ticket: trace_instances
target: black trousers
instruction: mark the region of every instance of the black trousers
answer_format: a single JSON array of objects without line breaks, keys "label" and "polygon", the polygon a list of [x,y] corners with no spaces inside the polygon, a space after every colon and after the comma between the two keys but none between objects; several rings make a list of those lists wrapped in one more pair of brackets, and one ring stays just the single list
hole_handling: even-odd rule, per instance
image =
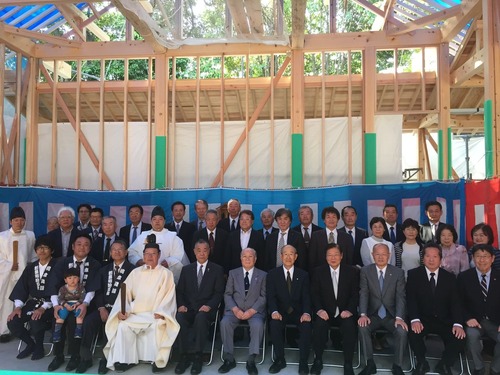
[{"label": "black trousers", "polygon": [[[45,331],[51,328],[53,319],[54,321],[52,308],[46,310],[39,320],[32,320],[31,312],[32,312],[35,306],[36,302],[30,299],[21,310],[21,317],[16,316],[10,321],[6,323],[12,335],[20,339],[30,345],[31,335],[33,335],[34,341],[37,347],[42,347],[44,338]],[[25,327],[25,322],[29,322],[29,332]]]},{"label": "black trousers", "polygon": [[299,332],[299,354],[301,362],[307,362],[308,356],[309,356],[311,336],[311,322],[300,322],[301,314],[293,312],[290,314],[285,314],[282,316],[282,320],[275,320],[271,318],[269,321],[271,335],[271,339],[273,344],[277,359],[284,359],[284,330],[287,324],[291,324],[296,325]]},{"label": "black trousers", "polygon": [[[203,312],[191,310],[184,313],[177,312],[176,319],[180,326],[180,332],[178,337],[180,350],[181,354],[186,354],[192,347],[195,353],[202,353],[206,342],[210,325],[215,320],[216,312],[213,308],[210,312]],[[194,348],[191,344],[190,340],[191,330],[194,332]]]},{"label": "black trousers", "polygon": [[328,339],[328,334],[330,327],[339,327],[342,340],[342,345],[344,356],[344,361],[352,362],[357,340],[357,322],[354,316],[344,319],[343,319],[339,316],[325,321],[317,316],[314,322],[314,333],[313,342],[315,354],[315,357],[321,359]]}]

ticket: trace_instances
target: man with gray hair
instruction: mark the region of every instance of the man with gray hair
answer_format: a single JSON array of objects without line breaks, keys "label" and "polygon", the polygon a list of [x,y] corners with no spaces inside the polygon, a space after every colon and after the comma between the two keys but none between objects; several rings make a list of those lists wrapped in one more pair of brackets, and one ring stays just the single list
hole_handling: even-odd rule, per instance
[{"label": "man with gray hair", "polygon": [[75,220],[75,211],[70,206],[63,206],[58,211],[57,215],[59,226],[59,228],[53,230],[48,233],[54,247],[53,257],[56,258],[69,256],[73,255],[72,245],[79,232],[74,224]]},{"label": "man with gray hair", "polygon": [[105,216],[102,221],[101,225],[102,231],[102,236],[99,236],[92,244],[90,256],[91,256],[104,266],[111,262],[111,246],[115,241],[118,237],[116,233],[117,227],[116,218],[113,216]]},{"label": "man with gray hair", "polygon": [[268,235],[276,231],[278,231],[278,228],[273,227],[274,218],[275,212],[269,208],[266,208],[261,211],[260,216],[261,221],[262,225],[263,226],[261,230],[265,240],[266,240]]},{"label": "man with gray hair", "polygon": [[255,375],[258,373],[255,363],[255,359],[259,352],[259,348],[263,338],[264,330],[264,324],[266,313],[266,272],[256,268],[257,252],[251,248],[242,249],[240,256],[242,267],[231,270],[228,277],[224,296],[225,308],[224,316],[221,322],[221,335],[223,346],[223,356],[224,362],[217,372],[222,373],[226,373],[236,366],[236,363],[233,355],[234,345],[233,341],[235,328],[242,322],[247,322],[250,329],[250,335],[249,354],[246,366],[249,375]]}]

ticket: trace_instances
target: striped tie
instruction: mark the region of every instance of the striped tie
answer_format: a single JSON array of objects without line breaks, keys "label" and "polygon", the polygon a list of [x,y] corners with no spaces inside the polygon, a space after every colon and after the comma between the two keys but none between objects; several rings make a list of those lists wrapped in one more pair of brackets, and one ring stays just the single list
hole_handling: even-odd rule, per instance
[{"label": "striped tie", "polygon": [[481,277],[482,277],[480,285],[481,286],[481,290],[483,295],[484,301],[486,301],[488,293],[488,291],[486,279],[486,274],[482,274]]}]

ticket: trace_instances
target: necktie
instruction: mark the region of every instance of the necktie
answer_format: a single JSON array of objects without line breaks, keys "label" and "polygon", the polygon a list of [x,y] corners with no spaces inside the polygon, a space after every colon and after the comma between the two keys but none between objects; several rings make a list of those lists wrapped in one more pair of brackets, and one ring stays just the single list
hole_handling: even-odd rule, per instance
[{"label": "necktie", "polygon": [[354,247],[355,243],[353,235],[353,231],[351,230],[348,231],[348,232],[351,237],[352,243]]},{"label": "necktie", "polygon": [[264,239],[267,239],[268,234],[269,236],[269,232],[267,229],[264,234]]},{"label": "necktie", "polygon": [[120,267],[117,265],[115,265],[114,269],[113,280],[116,280],[117,276],[118,278]]},{"label": "necktie", "polygon": [[282,265],[281,252],[281,250],[284,246],[285,245],[284,236],[286,233],[287,232],[281,232],[280,234],[280,238],[278,244],[277,250],[277,254],[276,259],[277,259],[276,266],[278,267]]},{"label": "necktie", "polygon": [[481,281],[480,285],[481,287],[481,293],[482,291],[484,301],[486,301],[488,293],[488,291],[486,279],[486,274],[482,274],[481,277],[482,278]]},{"label": "necktie", "polygon": [[213,232],[210,232],[209,239],[209,244],[211,253],[212,252],[214,248],[215,244],[215,242]]},{"label": "necktie", "polygon": [[200,265],[200,267],[197,275],[197,279],[198,287],[200,287],[202,281],[203,275],[203,265]]},{"label": "necktie", "polygon": [[202,230],[203,228],[203,221],[199,221],[199,225],[198,230]]},{"label": "necktie", "polygon": [[308,245],[310,240],[309,229],[306,227],[304,227],[304,240],[306,244],[307,245]]},{"label": "necktie", "polygon": [[286,278],[287,286],[289,294],[291,294],[292,281],[291,280],[290,272],[287,269],[287,280]]},{"label": "necktie", "polygon": [[392,225],[390,228],[390,239],[393,244],[395,244],[396,240],[395,231],[394,233],[394,228]]},{"label": "necktie", "polygon": [[79,271],[80,275],[80,283],[82,279],[83,274],[82,276],[82,271],[81,266],[83,262],[84,261],[76,261],[75,264],[76,262],[76,267]]},{"label": "necktie", "polygon": [[132,240],[131,244],[132,243],[136,240],[137,236],[137,229],[138,229],[135,225],[133,228]]},{"label": "necktie", "polygon": [[435,291],[436,284],[435,277],[435,273],[433,272],[431,273],[430,274],[431,278],[430,279],[430,285],[432,293],[436,292]]},{"label": "necktie", "polygon": [[109,260],[110,255],[111,239],[112,238],[108,238],[110,237],[106,238],[106,244],[105,246],[103,260]]},{"label": "necktie", "polygon": [[[386,309],[384,305],[382,303],[378,311],[378,314],[381,319],[384,319],[386,316]],[[384,279],[384,275],[382,270],[380,270],[379,281],[380,290],[382,293],[383,289]]]},{"label": "necktie", "polygon": [[230,230],[233,231],[236,229],[236,223],[235,219],[232,219],[231,226]]},{"label": "necktie", "polygon": [[248,292],[250,285],[249,277],[249,273],[248,270],[245,274],[244,283],[245,291],[245,295],[249,294],[248,293]]},{"label": "necktie", "polygon": [[332,230],[329,234],[328,239],[328,244],[330,244],[334,243],[334,237],[333,232]]},{"label": "necktie", "polygon": [[[336,275],[336,271],[334,270],[332,273],[332,277],[334,293],[335,300],[337,300],[338,296],[338,284]],[[335,316],[336,318],[339,314],[339,311],[337,302],[336,301],[337,308],[336,306]]]},{"label": "necktie", "polygon": [[179,234],[180,226],[180,225],[178,222],[175,227],[176,227],[176,231],[178,235]]},{"label": "necktie", "polygon": [[94,240],[98,237],[98,233],[99,233],[97,229],[94,229],[93,232],[93,240]]}]

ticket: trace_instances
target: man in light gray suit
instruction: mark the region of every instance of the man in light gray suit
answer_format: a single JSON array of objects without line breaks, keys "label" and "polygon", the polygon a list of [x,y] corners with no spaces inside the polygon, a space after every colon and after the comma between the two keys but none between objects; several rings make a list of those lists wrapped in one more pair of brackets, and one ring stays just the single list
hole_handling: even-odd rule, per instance
[{"label": "man in light gray suit", "polygon": [[360,375],[376,374],[377,370],[373,358],[373,350],[371,338],[373,332],[378,329],[384,328],[394,335],[395,354],[392,369],[393,375],[403,375],[402,366],[404,350],[407,342],[407,335],[408,327],[404,320],[406,315],[405,296],[405,276],[403,270],[389,264],[390,253],[387,244],[379,243],[374,246],[372,252],[375,263],[366,266],[361,269],[360,280],[360,293],[359,308],[360,316],[358,320],[359,330],[363,346],[365,359],[367,363],[365,368],[361,371]]},{"label": "man in light gray suit", "polygon": [[233,345],[234,330],[241,321],[247,321],[250,328],[250,334],[249,355],[246,366],[249,375],[256,375],[258,371],[255,365],[255,359],[259,352],[259,348],[263,338],[264,328],[264,322],[266,310],[266,272],[254,267],[257,259],[257,254],[255,250],[251,248],[242,249],[240,256],[242,267],[237,268],[230,271],[227,282],[224,296],[225,308],[224,316],[220,324],[221,330],[221,336],[223,344],[223,355],[224,363],[218,370],[219,373],[226,373],[236,366],[236,363],[233,355],[234,343]]}]

